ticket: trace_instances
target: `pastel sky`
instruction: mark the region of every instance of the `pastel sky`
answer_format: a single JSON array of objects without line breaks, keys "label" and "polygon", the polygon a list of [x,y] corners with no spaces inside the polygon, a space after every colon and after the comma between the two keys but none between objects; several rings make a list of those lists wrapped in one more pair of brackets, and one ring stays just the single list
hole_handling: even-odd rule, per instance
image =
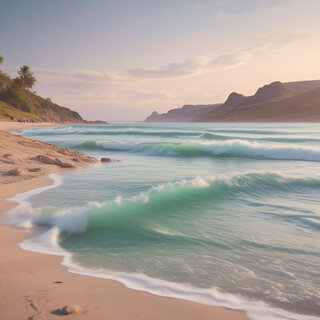
[{"label": "pastel sky", "polygon": [[34,90],[43,97],[49,97],[55,102],[78,111],[85,119],[120,120],[142,120],[154,110],[161,112],[187,104],[202,104],[223,102],[231,91],[236,91],[246,95],[253,94],[259,86],[276,80],[285,81],[320,79],[320,0],[312,0],[130,0],[0,0],[0,54],[6,59],[0,69],[13,76],[21,65],[28,64],[34,72],[37,80]]}]

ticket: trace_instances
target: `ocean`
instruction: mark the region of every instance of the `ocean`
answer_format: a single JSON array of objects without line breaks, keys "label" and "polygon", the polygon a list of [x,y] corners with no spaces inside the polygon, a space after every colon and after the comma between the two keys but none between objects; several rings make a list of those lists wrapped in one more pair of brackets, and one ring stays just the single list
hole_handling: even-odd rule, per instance
[{"label": "ocean", "polygon": [[110,157],[120,161],[109,163],[102,163],[86,168],[51,176],[55,184],[16,196],[20,206],[9,213],[12,225],[31,228],[33,236],[19,244],[25,249],[64,256],[63,264],[72,272],[117,280],[134,289],[147,291],[159,295],[178,298],[245,311],[249,319],[319,319],[320,315],[320,124],[209,123],[158,124],[138,123],[112,123],[105,125],[73,125],[51,128],[36,128],[19,131],[24,136],[80,151],[96,157]]}]

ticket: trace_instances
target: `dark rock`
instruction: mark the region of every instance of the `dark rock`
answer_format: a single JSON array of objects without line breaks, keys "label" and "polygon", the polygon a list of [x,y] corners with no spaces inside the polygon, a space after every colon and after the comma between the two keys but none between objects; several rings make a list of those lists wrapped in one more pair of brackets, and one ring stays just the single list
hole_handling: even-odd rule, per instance
[{"label": "dark rock", "polygon": [[32,168],[27,171],[31,172],[37,172],[41,171],[41,168]]},{"label": "dark rock", "polygon": [[59,166],[61,166],[62,165],[62,161],[60,159],[56,158],[55,157],[54,164],[55,164]]},{"label": "dark rock", "polygon": [[24,170],[20,168],[15,168],[17,169],[13,169],[7,172],[8,175],[17,176],[25,175],[24,174]]},{"label": "dark rock", "polygon": [[67,168],[74,168],[74,166],[73,165],[69,163],[65,163],[63,162],[60,166],[60,167]]},{"label": "dark rock", "polygon": [[55,161],[51,158],[47,156],[43,155],[38,155],[37,160],[45,164],[55,164]]},{"label": "dark rock", "polygon": [[74,166],[72,164],[63,162],[59,159],[57,157],[54,161],[54,165],[55,164],[61,167],[66,168],[73,168]]},{"label": "dark rock", "polygon": [[11,154],[7,153],[2,156],[5,158],[7,158],[13,155]]}]

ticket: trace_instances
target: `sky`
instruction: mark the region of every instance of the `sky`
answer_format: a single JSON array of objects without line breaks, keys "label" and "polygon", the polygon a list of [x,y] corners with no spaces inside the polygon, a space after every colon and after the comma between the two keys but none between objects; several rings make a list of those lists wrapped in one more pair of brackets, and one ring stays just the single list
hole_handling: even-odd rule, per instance
[{"label": "sky", "polygon": [[223,102],[232,91],[248,95],[253,94],[259,86],[275,81],[290,81],[320,79],[320,0],[312,0],[130,0],[0,0],[0,53],[5,59],[0,69],[14,77],[19,67],[25,64],[29,65],[37,80],[34,90],[43,97],[50,97],[52,101],[77,111],[87,120],[126,121],[141,121],[153,111],[163,112],[180,107],[184,104],[207,104]]}]

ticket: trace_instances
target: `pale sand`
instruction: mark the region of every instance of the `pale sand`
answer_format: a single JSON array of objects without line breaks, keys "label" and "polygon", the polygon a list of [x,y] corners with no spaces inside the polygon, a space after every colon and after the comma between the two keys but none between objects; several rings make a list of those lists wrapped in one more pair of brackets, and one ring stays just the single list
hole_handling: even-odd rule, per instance
[{"label": "pale sand", "polygon": [[38,127],[58,126],[66,125],[67,124],[53,123],[48,122],[30,123],[23,122],[7,121],[0,121],[0,130],[7,131],[11,131],[29,128]]},{"label": "pale sand", "polygon": [[[145,292],[137,291],[127,288],[120,283],[115,281],[73,274],[60,265],[61,261],[60,257],[36,253],[23,250],[17,245],[28,235],[25,230],[16,229],[5,225],[0,225],[0,320],[10,320],[31,319],[38,309],[43,317],[34,317],[34,319],[59,319],[59,315],[54,311],[68,304],[78,304],[87,310],[86,314],[66,316],[70,318],[87,319],[144,319],[148,320],[157,319],[161,320],[172,319],[219,319],[242,320],[246,319],[244,313],[217,307],[208,306],[187,301],[156,296]],[[46,175],[26,179],[21,179],[16,182],[0,184],[0,211],[4,212],[16,204],[4,200],[19,193],[52,183]],[[46,173],[61,171],[63,169],[53,165],[47,165]],[[9,130],[16,130],[17,126],[13,129],[9,126]],[[63,283],[54,283],[61,280]],[[19,129],[24,127],[19,124]]]}]

